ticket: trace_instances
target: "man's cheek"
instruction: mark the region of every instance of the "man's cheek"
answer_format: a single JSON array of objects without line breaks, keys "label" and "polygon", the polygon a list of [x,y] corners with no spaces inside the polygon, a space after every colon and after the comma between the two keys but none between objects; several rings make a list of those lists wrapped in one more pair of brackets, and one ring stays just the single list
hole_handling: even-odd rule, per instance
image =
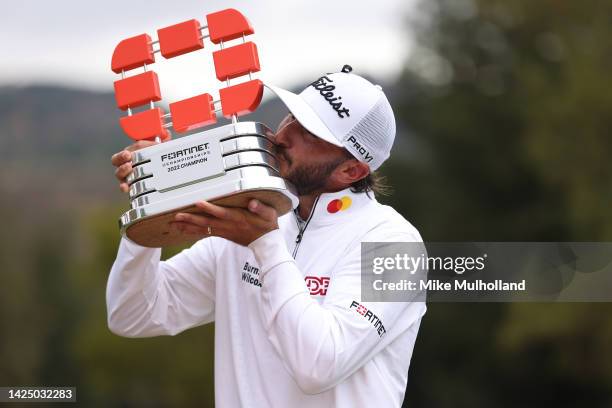
[{"label": "man's cheek", "polygon": [[287,164],[285,160],[279,156],[278,165],[278,169],[281,176],[284,177],[287,175]]},{"label": "man's cheek", "polygon": [[292,163],[292,161],[285,152],[281,152],[278,156],[280,157],[280,161],[279,161],[281,165],[284,164],[289,167]]}]

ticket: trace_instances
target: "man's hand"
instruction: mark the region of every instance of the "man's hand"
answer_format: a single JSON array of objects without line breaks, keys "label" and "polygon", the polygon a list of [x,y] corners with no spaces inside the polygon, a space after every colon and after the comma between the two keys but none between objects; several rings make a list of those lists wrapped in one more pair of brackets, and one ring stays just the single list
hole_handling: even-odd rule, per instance
[{"label": "man's hand", "polygon": [[171,225],[185,234],[204,236],[212,235],[225,238],[241,245],[246,246],[268,232],[278,229],[278,214],[274,208],[266,205],[255,199],[249,201],[247,209],[222,207],[205,201],[196,202],[196,205],[201,212],[195,213],[176,213],[175,220]]},{"label": "man's hand", "polygon": [[121,191],[125,192],[129,192],[129,186],[125,178],[132,172],[132,152],[157,144],[159,142],[144,140],[140,140],[121,151],[115,154],[111,158],[112,165],[116,167],[115,175],[118,180]]}]

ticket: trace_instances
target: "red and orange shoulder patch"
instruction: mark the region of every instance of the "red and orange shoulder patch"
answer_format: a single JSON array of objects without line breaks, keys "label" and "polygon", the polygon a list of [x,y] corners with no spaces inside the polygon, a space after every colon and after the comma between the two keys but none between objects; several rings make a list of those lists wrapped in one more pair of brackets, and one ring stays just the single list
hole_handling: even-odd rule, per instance
[{"label": "red and orange shoulder patch", "polygon": [[347,209],[351,206],[352,202],[351,198],[347,196],[343,196],[343,197],[339,199],[335,199],[330,201],[327,206],[327,211],[330,213],[336,213],[340,211],[343,211]]}]

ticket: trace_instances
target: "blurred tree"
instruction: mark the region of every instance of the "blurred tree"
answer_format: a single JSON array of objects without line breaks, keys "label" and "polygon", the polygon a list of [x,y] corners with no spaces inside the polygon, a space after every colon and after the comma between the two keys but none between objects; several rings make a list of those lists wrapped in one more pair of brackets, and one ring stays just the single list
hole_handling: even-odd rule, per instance
[{"label": "blurred tree", "polygon": [[[609,240],[612,236],[612,169],[606,156],[611,150],[612,96],[605,86],[612,59],[606,40],[612,35],[612,3],[600,1],[571,2],[567,0],[515,1],[427,0],[408,19],[416,39],[416,49],[397,85],[396,115],[406,131],[397,141],[412,149],[411,160],[394,160],[385,169],[397,193],[388,200],[418,226],[426,240],[552,241]],[[423,322],[414,357],[405,405],[434,407],[545,406],[611,406],[612,360],[600,358],[610,355],[610,305],[560,304],[432,304]]]},{"label": "blurred tree", "polygon": [[[612,169],[606,155],[612,148],[612,140],[607,133],[612,127],[612,116],[607,112],[612,105],[612,93],[604,91],[612,59],[605,41],[597,41],[610,36],[612,5],[599,1],[577,2],[549,0],[504,2],[500,1],[441,0],[422,2],[421,7],[410,19],[418,40],[416,48],[398,85],[398,116],[416,140],[413,144],[421,161],[414,167],[410,181],[411,209],[414,219],[427,218],[422,228],[427,239],[552,240],[601,240],[612,237],[612,212],[608,209],[612,196]],[[405,201],[400,193],[394,203]],[[427,193],[416,200],[413,194]]]}]

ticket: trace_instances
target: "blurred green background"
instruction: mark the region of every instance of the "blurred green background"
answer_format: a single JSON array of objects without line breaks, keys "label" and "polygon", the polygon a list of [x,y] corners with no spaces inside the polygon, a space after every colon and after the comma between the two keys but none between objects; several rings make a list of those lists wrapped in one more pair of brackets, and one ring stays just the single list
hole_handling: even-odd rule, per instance
[{"label": "blurred green background", "polygon": [[[394,107],[399,127],[393,157],[381,170],[395,190],[392,196],[379,198],[399,210],[430,241],[612,241],[612,167],[608,158],[612,150],[612,91],[609,78],[612,68],[612,3],[603,1],[536,0],[489,1],[423,0],[406,20],[406,32],[416,38],[416,45],[397,82],[384,84]],[[128,143],[119,128],[113,94],[49,86],[0,88],[0,148],[3,170],[0,174],[2,227],[0,234],[0,385],[76,385],[80,406],[213,406],[213,325],[197,328],[171,338],[125,339],[112,335],[106,327],[105,282],[119,241],[116,219],[127,207],[127,198],[119,194],[108,158]],[[430,304],[416,343],[404,407],[612,407],[612,304],[439,304]],[[276,126],[284,112],[277,102],[268,102],[251,118]],[[165,251],[168,257],[178,249]]]}]

